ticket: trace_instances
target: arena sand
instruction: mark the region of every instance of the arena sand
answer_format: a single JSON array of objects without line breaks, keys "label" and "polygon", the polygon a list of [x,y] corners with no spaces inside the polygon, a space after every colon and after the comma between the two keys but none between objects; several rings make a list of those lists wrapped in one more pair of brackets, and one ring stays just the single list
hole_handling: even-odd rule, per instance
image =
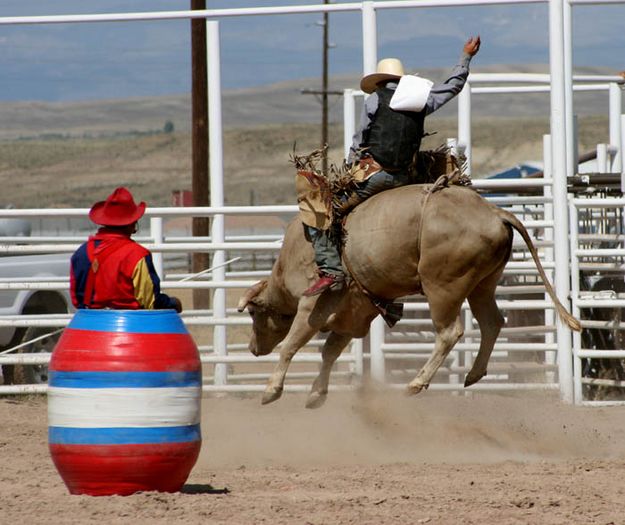
[{"label": "arena sand", "polygon": [[326,405],[317,411],[305,410],[303,395],[288,394],[272,405],[261,407],[259,397],[208,397],[203,400],[203,445],[201,455],[181,494],[143,493],[125,497],[70,496],[53,466],[47,448],[46,397],[0,398],[0,450],[2,461],[0,476],[0,524],[168,524],[172,523],[249,524],[401,524],[625,524],[625,407],[577,408],[561,404],[555,395],[523,393],[513,395],[474,394],[469,397],[430,392],[409,399],[400,392],[366,390],[356,393],[331,393]]}]

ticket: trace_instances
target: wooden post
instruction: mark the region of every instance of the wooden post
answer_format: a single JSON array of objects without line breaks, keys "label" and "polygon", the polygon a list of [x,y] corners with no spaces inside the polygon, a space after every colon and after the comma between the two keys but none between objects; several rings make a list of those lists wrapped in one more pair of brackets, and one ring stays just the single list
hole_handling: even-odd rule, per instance
[{"label": "wooden post", "polygon": [[[194,206],[208,206],[209,202],[208,145],[208,113],[207,78],[206,19],[191,19],[192,115],[192,190]],[[209,290],[193,289],[193,309],[208,309],[210,304]],[[209,218],[193,218],[192,227],[192,235],[208,237],[209,233]],[[197,273],[209,267],[209,253],[196,253],[192,255],[192,273]],[[191,10],[206,10],[206,0],[191,0]]]},{"label": "wooden post", "polygon": [[[328,133],[328,53],[329,43],[328,39],[329,35],[329,27],[328,29],[329,19],[328,12],[323,12],[323,54],[322,77],[322,127],[321,148],[323,148],[329,144]],[[324,174],[327,173],[328,167],[328,152],[326,149],[322,158],[322,169]],[[330,0],[324,0],[324,4],[328,4]]]}]

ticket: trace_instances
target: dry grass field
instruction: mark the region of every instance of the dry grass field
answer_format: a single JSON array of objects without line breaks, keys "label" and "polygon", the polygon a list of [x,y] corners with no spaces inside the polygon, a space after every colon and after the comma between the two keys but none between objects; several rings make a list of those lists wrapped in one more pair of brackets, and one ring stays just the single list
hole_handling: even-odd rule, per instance
[{"label": "dry grass field", "polygon": [[[191,137],[188,131],[175,131],[171,133],[141,133],[119,132],[115,134],[89,137],[52,135],[47,137],[38,136],[27,139],[6,139],[0,142],[0,184],[3,189],[0,206],[31,207],[85,207],[104,197],[117,185],[126,184],[140,198],[152,205],[169,205],[172,191],[191,188]],[[306,153],[319,146],[320,125],[290,123],[226,128],[224,134],[224,162],[225,198],[228,205],[295,203],[293,184],[294,171],[288,159],[295,144],[298,153]],[[548,119],[539,117],[515,118],[480,117],[473,120],[474,177],[482,177],[525,161],[542,159],[542,135],[548,132]],[[608,127],[607,117],[588,116],[580,118],[580,151],[585,151],[598,143],[607,141]],[[438,119],[433,116],[427,123],[428,132],[437,132],[424,141],[424,149],[433,148],[444,142],[446,138],[456,136],[455,120],[448,117]],[[333,123],[330,134],[331,156],[337,162],[342,154],[342,125]]]}]

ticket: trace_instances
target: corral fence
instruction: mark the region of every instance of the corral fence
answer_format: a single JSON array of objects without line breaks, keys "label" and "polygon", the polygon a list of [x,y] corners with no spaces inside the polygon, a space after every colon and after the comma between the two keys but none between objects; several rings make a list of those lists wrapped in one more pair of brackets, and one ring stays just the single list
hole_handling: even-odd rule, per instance
[{"label": "corral fence", "polygon": [[574,334],[573,342],[575,402],[580,404],[599,405],[622,403],[624,398],[625,380],[625,257],[623,213],[625,198],[574,198],[570,199],[572,296],[573,313],[580,319],[584,328],[581,334]]},{"label": "corral fence", "polygon": [[[257,359],[246,351],[246,335],[234,337],[228,333],[238,329],[249,332],[250,321],[246,314],[240,315],[232,305],[242,290],[269,274],[270,265],[281,245],[282,233],[255,235],[225,231],[221,242],[187,236],[184,231],[168,234],[165,225],[183,218],[225,216],[249,217],[256,225],[261,216],[275,217],[285,227],[298,210],[294,205],[214,208],[149,208],[146,213],[150,230],[139,232],[138,240],[151,250],[165,290],[171,293],[200,288],[214,291],[221,290],[225,294],[220,315],[218,309],[183,312],[182,317],[191,330],[200,327],[210,328],[197,336],[202,362],[207,364],[204,388],[207,392],[262,392],[271,367],[277,360],[277,354]],[[515,238],[513,256],[504,273],[504,280],[497,291],[498,303],[507,320],[495,347],[487,376],[470,390],[558,390],[559,384],[555,318],[553,308],[522,240]],[[359,384],[366,375],[393,387],[404,387],[433,350],[434,332],[423,298],[406,298],[406,316],[390,331],[381,319],[374,321],[369,339],[354,341],[336,365],[332,380],[335,388],[350,388]],[[491,201],[510,210],[522,219],[534,239],[548,274],[553,280],[553,222],[550,192],[550,175],[547,171],[542,178],[506,180],[475,180],[474,185]],[[479,330],[466,304],[463,308],[465,334],[437,374],[431,388],[437,390],[461,390],[464,375],[470,368],[479,346]],[[57,235],[0,239],[0,253],[7,255],[63,253],[70,255],[83,240],[84,236]],[[591,371],[580,366],[582,358],[622,358],[617,342],[601,349],[581,349],[574,338],[576,402],[585,402],[578,385],[603,386],[618,390],[623,378],[588,377]],[[598,242],[615,242],[624,238],[617,232],[623,201],[612,199],[612,213],[579,218],[571,211],[571,233],[576,222],[584,243],[591,240],[586,231],[596,232]],[[294,358],[294,371],[288,376],[287,391],[307,390],[320,360],[317,350],[324,340],[319,337]],[[196,251],[223,252],[224,276],[220,280],[211,272],[198,277],[189,273],[185,255]],[[0,326],[59,328],[69,323],[72,314],[0,316]],[[43,277],[28,280],[0,279],[0,290],[68,290],[68,280]],[[88,209],[0,210],[0,217],[43,218],[85,218]],[[47,365],[50,353],[31,353],[27,346],[0,356],[1,364]],[[581,296],[599,303],[599,307],[614,307],[615,291],[610,291],[610,301],[606,301],[606,292],[589,297],[598,287],[590,287],[573,280],[573,298],[581,285]],[[621,335],[613,317],[601,322],[592,312],[583,322],[586,329]],[[0,393],[45,392],[45,384],[0,386]],[[604,209],[610,205],[609,201],[579,198],[572,201],[578,206],[591,205]],[[571,252],[577,257],[577,235],[571,235]],[[574,313],[579,316],[581,307],[592,305],[573,301]],[[264,268],[253,267],[252,253],[265,264]],[[613,274],[620,266],[607,263],[602,266]],[[596,256],[623,255],[599,250]],[[601,268],[596,264],[584,268],[595,273]],[[545,152],[549,150],[549,137],[544,137]],[[611,394],[612,399],[621,397],[619,391]]]},{"label": "corral fence", "polygon": [[[472,75],[459,98],[457,138],[449,142],[463,151],[472,170],[471,112],[472,96],[480,94],[547,92],[551,100],[551,134],[544,137],[544,171],[541,177],[513,180],[475,180],[475,187],[500,206],[505,206],[520,217],[536,241],[540,255],[563,303],[569,303],[594,335],[571,336],[569,330],[556,323],[552,304],[548,300],[524,245],[515,238],[513,255],[506,269],[504,281],[497,291],[498,301],[508,321],[497,342],[487,377],[470,390],[558,389],[564,401],[605,403],[597,391],[608,388],[615,401],[622,397],[623,377],[607,377],[596,360],[621,360],[620,333],[621,291],[609,297],[595,286],[600,271],[614,272],[623,254],[615,243],[622,242],[621,200],[575,198],[567,205],[570,178],[578,173],[572,97],[573,90],[606,90],[609,94],[609,139],[597,148],[598,175],[620,180],[623,169],[622,77],[574,77],[571,72],[571,22],[573,5],[608,3],[589,0],[549,0],[549,27],[550,75]],[[96,22],[194,18],[207,18],[210,140],[211,206],[206,208],[148,208],[150,227],[149,232],[138,238],[155,254],[155,261],[166,291],[200,288],[212,290],[212,310],[183,312],[183,321],[192,329],[199,329],[197,337],[206,371],[204,390],[210,392],[260,392],[277,355],[255,358],[246,351],[246,342],[239,329],[249,330],[250,320],[233,309],[234,299],[242,289],[268,274],[268,269],[234,268],[246,254],[270,261],[280,248],[281,233],[244,235],[227,231],[228,216],[278,216],[284,226],[296,211],[295,206],[224,207],[222,143],[219,21],[228,17],[348,11],[361,13],[363,38],[363,73],[374,72],[377,60],[376,11],[386,9],[539,3],[543,0],[423,0],[415,1],[360,2],[329,5],[143,13],[0,18],[0,24],[92,23]],[[433,331],[425,303],[420,298],[407,298],[406,317],[391,331],[379,320],[375,321],[367,341],[354,341],[339,360],[333,374],[332,388],[354,388],[366,376],[393,386],[402,386],[411,378],[433,348]],[[463,374],[470,368],[478,347],[479,331],[466,306],[463,310],[465,334],[435,378],[432,389],[461,390]],[[27,239],[1,239],[0,254],[71,253],[84,238],[40,236]],[[317,350],[322,336],[296,356],[285,390],[307,390],[321,359]],[[168,220],[182,217],[211,217],[211,236],[207,239],[167,234]],[[67,325],[72,313],[49,315],[0,316],[0,326],[23,327],[35,326],[56,329]],[[67,279],[2,279],[0,291],[67,290]],[[172,263],[173,257],[203,250],[212,253],[212,271],[198,277]],[[0,353],[0,364],[46,365],[51,355],[46,352],[34,354],[25,346]],[[0,217],[85,217],[88,210],[1,210]],[[361,94],[351,90],[345,93],[345,143],[348,148],[355,120],[355,98]],[[0,386],[0,393],[45,392],[45,384]],[[609,310],[609,319],[597,320],[593,309]],[[601,347],[599,341],[607,332],[612,348]],[[595,195],[592,184],[580,178],[590,196]]]}]

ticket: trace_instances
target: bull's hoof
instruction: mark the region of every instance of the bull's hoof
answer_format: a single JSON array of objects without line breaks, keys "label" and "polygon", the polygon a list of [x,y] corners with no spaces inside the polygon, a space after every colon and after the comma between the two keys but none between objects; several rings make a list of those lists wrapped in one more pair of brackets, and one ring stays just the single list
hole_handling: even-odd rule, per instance
[{"label": "bull's hoof", "polygon": [[429,384],[412,384],[412,383],[407,386],[406,390],[406,394],[409,395],[415,395],[419,394],[422,390],[427,390]]},{"label": "bull's hoof", "polygon": [[464,386],[465,388],[470,386],[478,382],[481,378],[486,377],[487,373],[486,371],[482,373],[472,373],[472,371],[470,371],[467,375],[465,379]]},{"label": "bull's hoof", "polygon": [[277,390],[273,390],[267,391],[263,394],[261,402],[262,405],[265,405],[275,401],[281,397],[282,393],[282,389],[275,389]]},{"label": "bull's hoof", "polygon": [[327,392],[323,393],[315,392],[311,392],[309,395],[305,405],[306,408],[310,409],[314,409],[319,408],[324,405],[327,398]]}]

